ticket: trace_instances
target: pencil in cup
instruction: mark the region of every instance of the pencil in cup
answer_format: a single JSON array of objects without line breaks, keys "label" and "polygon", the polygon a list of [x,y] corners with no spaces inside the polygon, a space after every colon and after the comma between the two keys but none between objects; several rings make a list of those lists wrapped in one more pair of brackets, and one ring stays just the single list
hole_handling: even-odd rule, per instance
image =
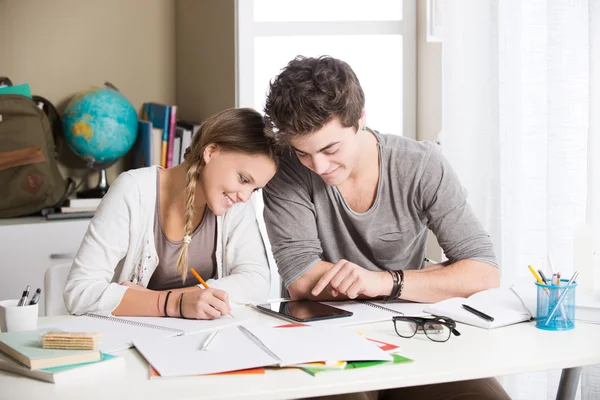
[{"label": "pencil in cup", "polygon": [[[530,265],[528,265],[528,268],[539,284],[543,285],[547,285],[551,282],[551,286],[555,286],[556,284],[554,280],[556,277],[554,274],[552,282],[548,280],[542,270],[537,270],[537,274],[534,268]],[[550,290],[545,286],[544,290],[547,296],[551,297],[551,302],[556,302],[558,298],[558,292],[552,292],[552,297]],[[566,311],[563,304],[560,304],[560,309],[564,324],[565,328],[568,328],[567,320],[568,320]]]},{"label": "pencil in cup", "polygon": [[[190,268],[190,270],[191,272],[200,283],[201,284],[207,289],[209,288],[209,286],[197,272],[192,268]],[[233,318],[235,318],[234,317],[230,311],[228,314],[229,315]]]},{"label": "pencil in cup", "polygon": [[[577,283],[570,283],[564,278],[561,285],[541,284],[536,282],[537,291],[536,327],[541,329],[558,331],[574,329],[575,325],[575,289]],[[550,292],[549,296],[543,291],[547,288]]]}]

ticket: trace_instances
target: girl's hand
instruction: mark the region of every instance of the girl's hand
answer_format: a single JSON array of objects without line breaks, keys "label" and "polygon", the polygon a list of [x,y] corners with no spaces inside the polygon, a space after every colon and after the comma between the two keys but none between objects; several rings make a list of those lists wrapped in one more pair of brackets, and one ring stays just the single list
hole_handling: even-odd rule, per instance
[{"label": "girl's hand", "polygon": [[[183,302],[182,306],[183,316],[189,319],[197,319],[210,320],[219,318],[228,314],[230,310],[228,295],[225,291],[217,289],[210,288],[204,289],[185,292],[183,296]],[[179,310],[178,311],[173,315],[179,315]]]}]

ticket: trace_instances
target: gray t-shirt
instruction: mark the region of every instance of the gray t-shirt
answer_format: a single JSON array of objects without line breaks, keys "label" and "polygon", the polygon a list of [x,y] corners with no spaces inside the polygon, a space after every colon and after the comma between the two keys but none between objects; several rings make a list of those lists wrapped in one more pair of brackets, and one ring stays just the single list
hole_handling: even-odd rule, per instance
[{"label": "gray t-shirt", "polygon": [[[157,174],[157,190],[154,226],[154,233],[155,245],[159,261],[158,265],[151,278],[147,287],[152,290],[166,290],[197,285],[199,283],[189,270],[184,283],[180,273],[175,269],[183,241],[173,241],[165,235],[160,217],[159,174]],[[193,232],[191,241],[188,247],[188,267],[196,270],[204,280],[214,278],[216,269],[216,257],[215,253],[217,232],[216,217],[208,207],[206,207],[202,220]]]},{"label": "gray t-shirt", "polygon": [[356,213],[349,207],[337,187],[327,185],[320,177],[301,164],[294,153],[286,152],[276,175],[263,190],[265,206],[264,217],[275,260],[286,289],[320,260],[336,263],[343,258],[372,271],[415,269],[422,269],[427,239],[427,228],[432,230],[450,262],[468,259],[481,261],[497,266],[492,242],[466,201],[466,194],[456,175],[436,144],[429,142],[419,142],[406,138],[374,132],[379,144],[380,173],[375,202],[365,213]]}]

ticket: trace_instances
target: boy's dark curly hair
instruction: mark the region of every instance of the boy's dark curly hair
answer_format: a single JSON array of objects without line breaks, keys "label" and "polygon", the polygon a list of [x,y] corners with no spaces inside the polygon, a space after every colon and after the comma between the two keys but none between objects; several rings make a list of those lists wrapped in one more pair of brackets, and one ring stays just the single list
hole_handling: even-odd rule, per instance
[{"label": "boy's dark curly hair", "polygon": [[323,56],[315,58],[296,56],[271,83],[264,110],[266,123],[270,125],[276,135],[278,142],[287,145],[292,137],[312,134],[337,116],[344,127],[358,127],[360,116],[365,103],[364,94],[357,77],[349,65],[343,61],[329,56]]}]

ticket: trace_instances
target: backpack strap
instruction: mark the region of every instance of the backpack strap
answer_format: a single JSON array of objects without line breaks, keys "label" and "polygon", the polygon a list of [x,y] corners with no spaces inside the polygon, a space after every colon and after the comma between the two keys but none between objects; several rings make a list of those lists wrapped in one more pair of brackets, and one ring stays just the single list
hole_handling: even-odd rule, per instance
[{"label": "backpack strap", "polygon": [[43,97],[38,95],[33,95],[32,100],[37,104],[42,104],[42,109],[48,118],[51,126],[55,144],[55,158],[57,158],[61,151],[62,142],[61,137],[63,128],[62,124],[62,120],[55,107],[50,101]]},{"label": "backpack strap", "polygon": [[7,77],[0,77],[0,86],[13,86],[13,84],[11,80]]}]

